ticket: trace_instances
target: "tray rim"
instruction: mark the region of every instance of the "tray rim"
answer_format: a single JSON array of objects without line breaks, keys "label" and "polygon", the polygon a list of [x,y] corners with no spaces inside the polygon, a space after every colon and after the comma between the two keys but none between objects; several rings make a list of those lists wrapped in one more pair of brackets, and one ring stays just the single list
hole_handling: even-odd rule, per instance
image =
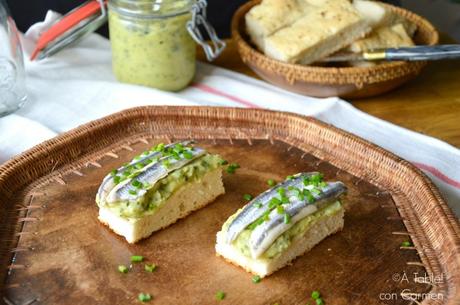
[{"label": "tray rim", "polygon": [[[109,145],[102,141],[97,145],[76,151],[72,151],[72,145],[76,145],[81,140],[86,140],[90,137],[111,127],[115,127],[125,122],[136,123],[136,120],[148,120],[155,116],[160,116],[176,118],[183,117],[205,120],[210,118],[221,122],[225,121],[226,127],[237,126],[244,124],[249,126],[262,124],[271,129],[281,129],[288,134],[294,128],[293,124],[305,125],[319,130],[324,141],[331,136],[337,137],[349,145],[353,144],[358,147],[364,148],[377,157],[388,166],[394,166],[400,169],[404,175],[410,176],[422,185],[417,193],[426,193],[427,208],[431,208],[425,217],[432,219],[431,226],[446,231],[441,242],[431,239],[423,229],[424,223],[420,220],[420,216],[406,206],[394,203],[418,250],[425,249],[424,244],[431,240],[433,247],[426,256],[424,252],[418,253],[429,275],[450,270],[447,275],[449,283],[432,288],[447,295],[442,304],[454,304],[460,297],[460,225],[438,190],[428,177],[420,170],[410,163],[372,143],[331,125],[320,121],[314,118],[291,113],[259,109],[247,109],[231,107],[186,106],[145,106],[128,109],[85,124],[44,142],[22,153],[0,166],[0,196],[12,197],[7,193],[14,189],[12,183],[19,181],[18,174],[13,182],[8,179],[10,175],[21,173],[24,180],[19,189],[23,189],[35,180],[48,174],[49,165],[37,170],[27,172],[34,161],[47,159],[49,153],[70,153],[71,159],[66,163],[71,163],[89,154],[102,150]],[[0,204],[0,216],[6,220],[17,220],[19,213],[8,215],[7,206],[3,200]],[[12,254],[0,248],[0,267],[11,261]],[[4,296],[3,291],[8,268],[3,268],[0,272],[0,297]],[[4,239],[10,233],[5,230],[0,230],[0,238]],[[16,227],[10,228],[15,233],[20,232],[21,228],[15,223]],[[331,154],[335,152],[324,148],[315,153],[325,152]],[[392,197],[405,195],[402,193],[392,193]],[[18,242],[18,238],[5,247],[11,246]],[[365,178],[375,184],[372,177]],[[434,303],[426,299],[423,304]],[[341,169],[349,165],[342,164]],[[331,164],[338,165],[328,160]],[[292,140],[290,144],[297,139]]]}]

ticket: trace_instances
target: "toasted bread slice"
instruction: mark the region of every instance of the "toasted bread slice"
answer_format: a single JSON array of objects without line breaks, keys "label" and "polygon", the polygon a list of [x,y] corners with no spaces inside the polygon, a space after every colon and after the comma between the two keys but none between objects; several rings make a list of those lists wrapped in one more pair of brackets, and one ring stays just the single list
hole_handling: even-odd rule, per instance
[{"label": "toasted bread slice", "polygon": [[295,238],[289,247],[278,256],[271,258],[260,258],[256,259],[244,255],[234,246],[225,242],[225,232],[221,231],[217,233],[216,254],[221,256],[226,260],[231,263],[241,267],[247,271],[261,277],[267,276],[289,264],[292,260],[308,251],[328,236],[342,230],[344,223],[344,210],[342,207],[338,212],[332,215],[318,219],[305,233]]},{"label": "toasted bread slice", "polygon": [[339,50],[355,40],[363,37],[372,30],[365,18],[346,0],[331,0],[326,2],[322,6],[313,8],[310,12],[292,24],[291,26],[281,29],[265,39],[265,54],[273,58],[282,61],[292,63],[310,64]]},{"label": "toasted bread slice", "polygon": [[377,1],[361,0],[353,0],[353,5],[370,23],[373,28],[384,27],[390,27],[394,25],[401,24],[404,26],[405,30],[410,37],[414,37],[413,36],[417,28],[417,26],[406,18],[388,9],[381,3]]},{"label": "toasted bread slice", "polygon": [[265,48],[264,46],[265,38],[278,30],[287,26],[293,23],[305,14],[305,13],[311,6],[304,0],[263,0],[260,4],[253,7],[245,16],[246,29],[253,43],[263,52]]},{"label": "toasted bread slice", "polygon": [[224,187],[222,181],[222,169],[218,168],[205,174],[201,179],[187,183],[172,194],[161,208],[152,215],[148,215],[138,218],[122,217],[105,207],[100,207],[98,219],[116,233],[124,237],[128,243],[134,243],[144,238],[149,237],[152,233],[168,226],[185,217],[193,211],[202,208],[212,201],[220,195],[225,193]]},{"label": "toasted bread slice", "polygon": [[402,47],[412,46],[415,44],[409,36],[402,24],[398,24],[390,27],[383,27],[379,28],[374,31],[368,36],[362,39],[355,41],[347,47],[347,51],[356,52],[363,52],[375,49],[393,48]]},{"label": "toasted bread slice", "polygon": [[353,5],[367,21],[372,28],[375,28],[382,25],[389,20],[391,13],[382,5],[374,1],[362,0],[354,0]]},{"label": "toasted bread slice", "polygon": [[399,24],[402,24],[406,32],[410,37],[414,37],[414,35],[417,29],[417,25],[412,22],[406,18],[394,12],[390,12],[390,14],[386,21],[385,25],[391,26]]}]

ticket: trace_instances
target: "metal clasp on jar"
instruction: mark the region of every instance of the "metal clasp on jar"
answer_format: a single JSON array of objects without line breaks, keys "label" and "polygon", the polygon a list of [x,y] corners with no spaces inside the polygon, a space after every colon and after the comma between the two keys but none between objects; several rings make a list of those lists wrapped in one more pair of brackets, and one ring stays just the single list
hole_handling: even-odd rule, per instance
[{"label": "metal clasp on jar", "polygon": [[[191,7],[192,15],[191,20],[187,22],[187,29],[189,33],[196,42],[201,45],[205,53],[208,60],[211,61],[218,57],[226,47],[226,43],[219,38],[211,24],[207,20],[206,14],[207,0],[199,0]],[[209,37],[212,43],[212,45],[206,42],[199,27],[201,24]]]}]

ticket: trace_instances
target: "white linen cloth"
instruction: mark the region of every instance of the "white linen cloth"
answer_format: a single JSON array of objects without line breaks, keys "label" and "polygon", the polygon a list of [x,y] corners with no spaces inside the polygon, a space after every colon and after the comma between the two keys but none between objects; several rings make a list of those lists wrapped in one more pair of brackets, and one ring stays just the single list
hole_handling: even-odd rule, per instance
[{"label": "white linen cloth", "polygon": [[453,210],[460,218],[460,150],[444,142],[394,125],[369,115],[358,110],[348,103],[338,98],[319,99],[307,97],[285,91],[262,81],[204,63],[198,63],[196,78],[191,86],[177,93],[172,93],[139,86],[117,83],[111,71],[110,41],[94,33],[77,44],[62,51],[51,58],[36,62],[31,62],[27,59],[40,32],[59,16],[50,11],[44,22],[32,26],[23,39],[26,56],[27,86],[30,98],[25,107],[14,114],[0,119],[0,163],[45,140],[87,122],[127,108],[144,105],[202,105],[248,107],[256,107],[293,112],[312,116],[355,134],[391,151],[421,168],[437,185]]}]

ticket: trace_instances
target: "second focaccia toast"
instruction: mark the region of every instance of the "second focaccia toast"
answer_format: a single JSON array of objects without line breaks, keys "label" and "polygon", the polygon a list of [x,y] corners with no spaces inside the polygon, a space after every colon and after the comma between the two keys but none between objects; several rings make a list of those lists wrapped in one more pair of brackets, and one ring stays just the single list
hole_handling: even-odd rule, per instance
[{"label": "second focaccia toast", "polygon": [[189,146],[191,142],[187,141],[166,145],[160,144],[136,157],[130,162],[115,170],[104,178],[97,193],[96,199],[99,209],[99,220],[108,226],[116,233],[125,237],[128,242],[132,243],[149,236],[154,232],[175,222],[181,218],[213,201],[216,197],[225,192],[222,181],[221,158],[217,155],[208,154],[203,148]]},{"label": "second focaccia toast", "polygon": [[234,214],[224,224],[221,231],[217,233],[216,252],[230,262],[240,266],[249,272],[264,277],[283,267],[295,258],[309,250],[329,235],[341,230],[343,226],[344,210],[339,200],[340,195],[346,191],[345,185],[340,182],[323,182],[321,173],[300,173],[279,184],[258,196]]}]

